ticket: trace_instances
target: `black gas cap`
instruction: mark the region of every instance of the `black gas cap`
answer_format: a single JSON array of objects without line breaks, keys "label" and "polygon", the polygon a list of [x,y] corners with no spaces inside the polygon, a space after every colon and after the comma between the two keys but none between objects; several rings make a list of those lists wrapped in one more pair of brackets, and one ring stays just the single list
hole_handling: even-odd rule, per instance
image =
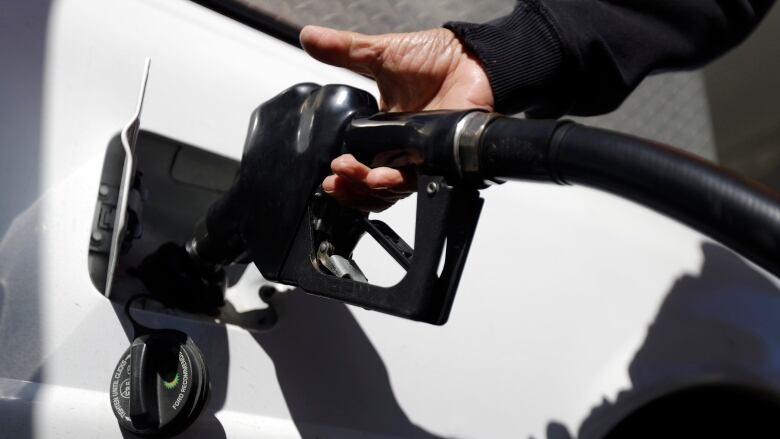
[{"label": "black gas cap", "polygon": [[185,429],[197,418],[206,402],[209,391],[208,373],[201,352],[187,334],[174,330],[157,330],[149,334],[137,337],[123,355],[115,368],[111,379],[110,394],[112,408],[121,427],[136,434],[154,436],[169,436],[177,434]]}]

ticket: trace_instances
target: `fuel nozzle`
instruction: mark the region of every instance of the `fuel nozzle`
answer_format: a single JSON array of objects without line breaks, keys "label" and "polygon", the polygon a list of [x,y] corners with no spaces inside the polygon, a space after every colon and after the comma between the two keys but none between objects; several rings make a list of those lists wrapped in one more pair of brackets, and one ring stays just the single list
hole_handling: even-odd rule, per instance
[{"label": "fuel nozzle", "polygon": [[[470,132],[483,128],[491,116],[476,110],[388,114],[379,114],[376,100],[368,92],[343,85],[296,84],[258,107],[251,116],[240,171],[230,189],[214,202],[186,245],[167,244],[146,259],[137,272],[148,288],[165,303],[186,309],[214,308],[223,302],[224,267],[236,262],[253,262],[266,280],[299,287],[312,294],[415,320],[438,324],[446,323],[482,206],[477,185],[469,184],[461,170]],[[358,210],[345,207],[321,192],[321,182],[331,173],[330,162],[345,152],[372,166],[417,165],[417,221],[414,246],[403,241],[390,227]],[[368,234],[401,265],[407,274],[395,285],[387,288],[369,283],[352,256],[358,241]]]},{"label": "fuel nozzle", "polygon": [[171,242],[164,244],[151,254],[144,258],[143,262],[131,273],[141,280],[154,297],[167,306],[187,311],[212,315],[218,314],[220,308],[224,303],[227,280],[224,268],[220,267],[208,267],[201,264],[188,253],[184,246]]}]

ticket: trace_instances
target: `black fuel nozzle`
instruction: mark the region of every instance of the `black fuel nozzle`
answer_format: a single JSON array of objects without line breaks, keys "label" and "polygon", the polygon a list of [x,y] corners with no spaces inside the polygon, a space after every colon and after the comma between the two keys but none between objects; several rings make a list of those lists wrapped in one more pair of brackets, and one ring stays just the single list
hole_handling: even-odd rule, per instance
[{"label": "black fuel nozzle", "polygon": [[140,265],[130,272],[142,281],[146,287],[160,302],[169,307],[180,309],[185,311],[215,315],[219,314],[219,309],[224,303],[227,277],[223,266],[207,266],[201,263],[188,252],[186,247],[172,242],[164,244],[151,254],[144,258]]},{"label": "black fuel nozzle", "polygon": [[[259,106],[252,115],[239,173],[232,187],[211,206],[192,238],[175,252],[170,249],[157,251],[180,263],[182,255],[189,259],[188,270],[178,270],[177,275],[198,277],[196,291],[211,291],[200,282],[209,283],[221,268],[237,261],[251,260],[266,279],[301,287],[307,292],[395,315],[441,325],[447,319],[482,205],[476,187],[464,183],[454,142],[468,111],[379,114],[376,101],[368,92],[343,85],[298,84]],[[406,243],[384,223],[370,218],[367,213],[342,206],[321,191],[320,184],[330,173],[330,162],[347,151],[371,166],[413,164],[418,166],[417,223],[414,246]],[[367,232],[407,271],[398,285],[387,288],[374,285],[367,280],[351,256],[355,246]],[[146,284],[158,290],[172,287],[169,282],[159,282],[160,274],[149,268],[157,282]],[[443,257],[443,270],[436,274]]]}]

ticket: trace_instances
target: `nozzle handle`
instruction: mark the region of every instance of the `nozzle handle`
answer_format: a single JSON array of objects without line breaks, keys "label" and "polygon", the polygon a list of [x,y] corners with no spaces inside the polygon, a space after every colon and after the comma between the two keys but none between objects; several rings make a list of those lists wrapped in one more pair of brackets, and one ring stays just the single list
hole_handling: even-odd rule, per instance
[{"label": "nozzle handle", "polygon": [[458,122],[475,109],[462,111],[435,111],[392,113],[378,113],[370,117],[353,119],[347,128],[344,142],[345,152],[353,154],[359,161],[371,167],[419,165],[430,175],[441,175],[447,177],[455,177],[460,174],[454,147]]}]

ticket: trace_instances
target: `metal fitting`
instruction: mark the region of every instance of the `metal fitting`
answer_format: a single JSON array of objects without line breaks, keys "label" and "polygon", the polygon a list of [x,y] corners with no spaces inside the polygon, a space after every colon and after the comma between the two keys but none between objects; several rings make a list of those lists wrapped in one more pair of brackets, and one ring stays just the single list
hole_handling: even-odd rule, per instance
[{"label": "metal fitting", "polygon": [[427,194],[431,197],[435,196],[438,191],[439,187],[438,183],[434,182],[431,182],[427,185],[426,190]]},{"label": "metal fitting", "polygon": [[489,122],[497,116],[497,114],[476,110],[465,115],[457,124],[454,137],[454,154],[456,165],[462,178],[468,174],[473,174],[479,172],[479,145],[482,134]]}]

